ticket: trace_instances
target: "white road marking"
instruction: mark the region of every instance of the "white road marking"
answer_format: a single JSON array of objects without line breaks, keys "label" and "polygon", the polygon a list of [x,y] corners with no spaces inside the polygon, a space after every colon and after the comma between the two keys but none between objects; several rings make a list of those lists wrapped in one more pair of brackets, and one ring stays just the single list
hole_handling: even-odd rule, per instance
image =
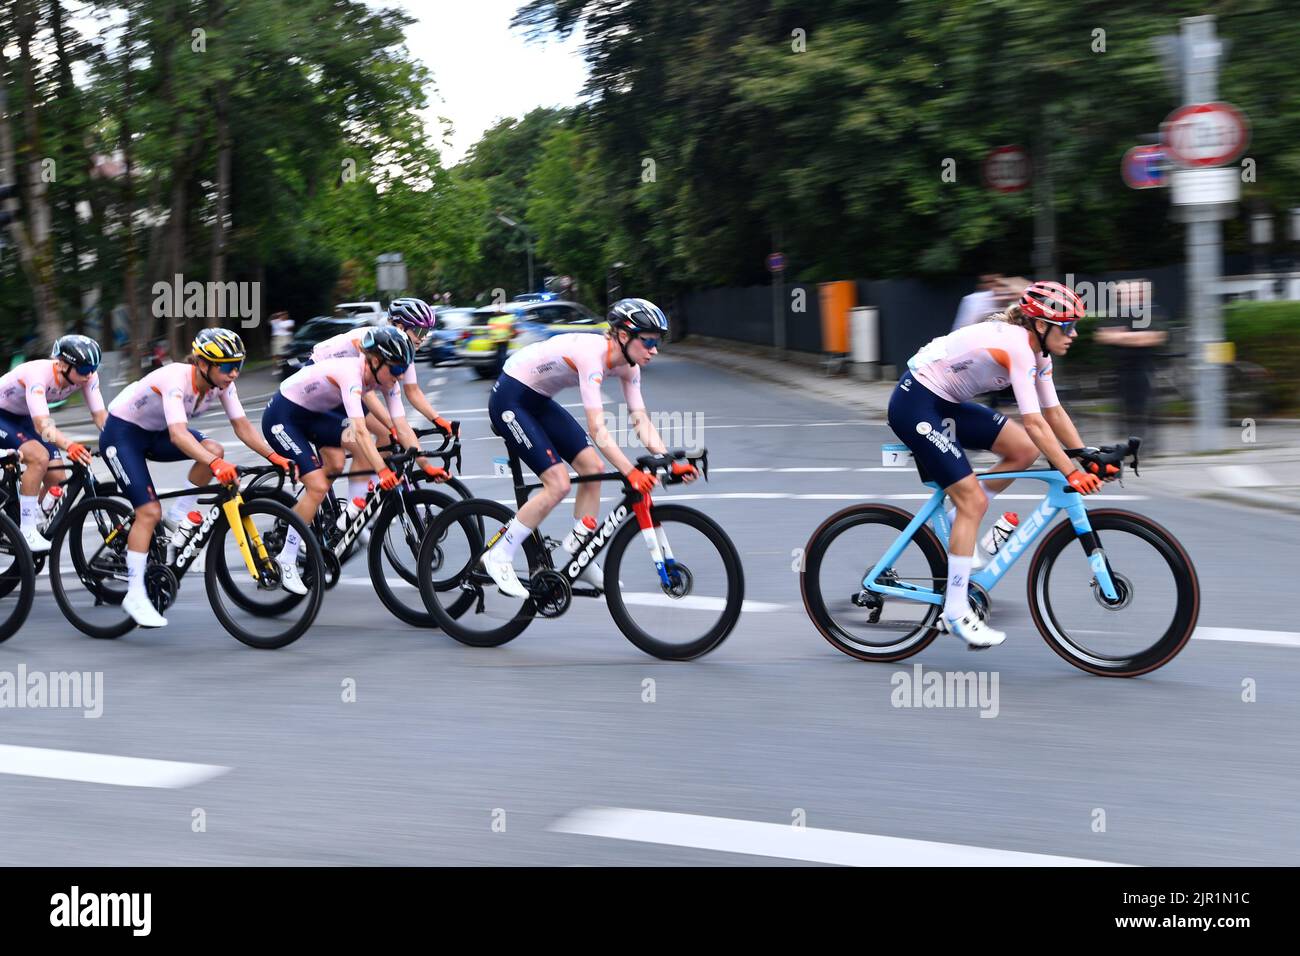
[{"label": "white road marking", "polygon": [[785,467],[771,469],[779,473],[809,473],[842,472],[851,470],[845,466],[837,467]]},{"label": "white road marking", "polygon": [[822,829],[700,815],[617,808],[587,808],[570,814],[550,827],[556,832],[840,865],[916,867],[925,866],[1123,866],[1111,862]]},{"label": "white road marking", "polygon": [[1198,627],[1193,634],[1193,639],[1232,642],[1240,642],[1295,647],[1300,647],[1300,633],[1232,628]]},{"label": "white road marking", "polygon": [[9,745],[0,745],[0,773],[123,786],[177,789],[192,786],[228,772],[231,768],[223,766]]},{"label": "white road marking", "polygon": [[[625,592],[622,596],[625,604],[679,608],[698,610],[721,611],[727,606],[724,598],[691,595],[676,599],[662,593],[648,592]],[[767,613],[786,610],[790,605],[744,600],[742,604],[742,613]]]},{"label": "white road marking", "polygon": [[1263,468],[1257,465],[1226,465],[1209,467],[1209,471],[1221,484],[1230,487],[1261,487],[1281,484]]}]

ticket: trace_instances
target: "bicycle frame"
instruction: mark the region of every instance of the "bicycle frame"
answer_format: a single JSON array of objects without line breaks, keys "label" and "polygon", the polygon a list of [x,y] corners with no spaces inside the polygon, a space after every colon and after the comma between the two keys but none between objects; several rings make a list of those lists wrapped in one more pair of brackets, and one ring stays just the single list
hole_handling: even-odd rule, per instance
[{"label": "bicycle frame", "polygon": [[[1047,495],[984,566],[970,575],[970,583],[990,592],[1035,540],[1046,530],[1061,511],[1066,513],[1087,554],[1093,575],[1105,598],[1114,601],[1119,599],[1100,541],[1091,527],[1081,495],[1071,489],[1064,477],[1053,468],[1015,472],[989,472],[975,475],[980,481],[1012,478],[1042,481],[1049,485]],[[946,551],[948,547],[950,528],[943,506],[945,491],[935,482],[925,482],[926,486],[934,489],[934,493],[882,557],[864,576],[862,583],[864,590],[917,602],[942,605],[945,598],[944,592],[922,587],[876,584],[880,575],[896,561],[918,530],[929,522]]]},{"label": "bicycle frame", "polygon": [[[635,516],[656,567],[662,587],[669,588],[673,586],[672,574],[675,570],[676,564],[661,524],[653,519],[651,495],[642,495],[639,500],[634,500],[635,492],[625,485],[623,498],[599,523],[591,535],[563,568],[571,587],[580,583],[578,579],[586,568],[605,548],[631,511]],[[524,481],[520,459],[508,448],[509,461],[518,508],[522,508],[532,491],[543,487],[543,483],[528,484]],[[617,471],[587,475],[570,475],[570,483],[575,484],[624,479]],[[555,569],[552,554],[539,528],[533,534],[550,569]],[[490,549],[504,532],[502,527],[485,545],[484,552]]]}]

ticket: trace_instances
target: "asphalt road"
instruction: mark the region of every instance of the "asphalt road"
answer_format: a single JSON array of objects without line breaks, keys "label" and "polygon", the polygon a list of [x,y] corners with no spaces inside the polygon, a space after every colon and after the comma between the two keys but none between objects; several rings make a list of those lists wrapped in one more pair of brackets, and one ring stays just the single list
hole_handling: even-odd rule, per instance
[{"label": "asphalt road", "polygon": [[[1010,634],[1003,647],[974,655],[947,637],[900,665],[861,664],[835,651],[808,622],[800,597],[795,552],[824,517],[858,499],[885,498],[910,509],[923,491],[910,470],[877,471],[887,426],[823,401],[668,355],[645,375],[650,407],[677,412],[710,453],[711,481],[665,491],[657,500],[686,499],[724,524],[744,558],[747,600],[755,602],[720,649],[694,663],[664,663],[643,655],[620,635],[602,602],[583,601],[499,649],[477,650],[399,623],[384,611],[359,564],[349,564],[309,635],[285,650],[261,653],[233,641],[213,619],[197,576],[186,580],[167,629],[95,642],[64,623],[43,580],[28,625],[0,648],[0,673],[78,671],[102,674],[101,717],[73,708],[0,708],[0,860],[11,865],[277,864],[729,864],[797,862],[1060,862],[1055,858],[1134,865],[1294,865],[1300,848],[1300,770],[1292,756],[1300,712],[1300,627],[1294,610],[1296,518],[1186,498],[1137,478],[1103,496],[1153,517],[1180,537],[1198,567],[1202,589],[1201,632],[1172,664],[1138,680],[1104,680],[1073,669],[1048,649],[1027,616],[1023,561],[994,592],[996,624]],[[490,474],[503,446],[489,434],[484,408],[489,385],[456,368],[420,372],[443,414],[464,421],[466,474],[476,495],[507,499],[509,483]],[[898,707],[894,689],[919,666],[941,674],[976,671],[997,688],[996,707]],[[234,445],[228,425],[209,416],[199,426]],[[179,485],[181,467],[157,466],[159,486]],[[266,403],[251,386],[244,394],[250,411]]]}]

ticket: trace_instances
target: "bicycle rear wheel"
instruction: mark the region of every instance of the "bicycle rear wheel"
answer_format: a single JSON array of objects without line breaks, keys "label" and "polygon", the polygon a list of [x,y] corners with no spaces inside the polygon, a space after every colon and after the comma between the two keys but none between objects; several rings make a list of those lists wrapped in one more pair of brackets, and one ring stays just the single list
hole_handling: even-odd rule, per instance
[{"label": "bicycle rear wheel", "polygon": [[1033,556],[1028,574],[1028,597],[1033,620],[1050,647],[1071,664],[1098,676],[1129,677],[1145,674],[1169,662],[1185,646],[1195,628],[1199,614],[1200,592],[1196,572],[1183,547],[1162,527],[1144,516],[1117,509],[1088,510],[1089,521],[1103,550],[1119,599],[1109,602],[1095,581],[1088,556],[1081,547],[1069,547],[1079,540],[1070,522],[1063,522],[1050,531]]},{"label": "bicycle rear wheel", "polygon": [[741,612],[744,595],[743,570],[738,552],[720,525],[699,511],[676,504],[653,505],[652,514],[661,547],[666,543],[664,570],[669,582],[666,586],[647,549],[626,554],[631,542],[644,542],[636,519],[625,520],[610,543],[603,573],[607,605],[618,627],[633,644],[646,653],[664,660],[692,660],[716,648],[732,632]]},{"label": "bicycle rear wheel", "polygon": [[[451,504],[433,519],[421,544],[418,567],[421,595],[437,626],[454,639],[469,646],[494,647],[512,640],[528,626],[537,610],[532,599],[511,598],[499,592],[491,576],[477,564],[487,545],[482,528],[492,529],[488,540],[515,515],[511,509],[492,500],[477,498]],[[543,555],[534,535],[525,540],[514,564],[524,587],[529,587],[529,571],[543,567]]]},{"label": "bicycle rear wheel", "polygon": [[33,558],[18,526],[5,515],[0,514],[0,643],[8,639],[22,627],[30,612],[34,599],[36,584]]},{"label": "bicycle rear wheel", "polygon": [[70,511],[53,540],[48,562],[51,589],[58,605],[67,620],[84,633],[99,639],[116,639],[136,627],[135,622],[121,607],[127,588],[126,554],[128,533],[135,514],[129,504],[117,498],[85,498]]},{"label": "bicycle rear wheel", "polygon": [[[855,505],[831,516],[812,534],[804,551],[804,569],[799,576],[806,612],[824,638],[835,648],[859,660],[881,662],[899,661],[921,651],[940,633],[935,629],[941,610],[940,605],[877,594],[864,588],[863,578],[915,517],[905,510],[878,504]],[[877,583],[930,591],[944,589],[947,572],[946,553],[929,525],[921,527],[892,565],[882,573]]]}]

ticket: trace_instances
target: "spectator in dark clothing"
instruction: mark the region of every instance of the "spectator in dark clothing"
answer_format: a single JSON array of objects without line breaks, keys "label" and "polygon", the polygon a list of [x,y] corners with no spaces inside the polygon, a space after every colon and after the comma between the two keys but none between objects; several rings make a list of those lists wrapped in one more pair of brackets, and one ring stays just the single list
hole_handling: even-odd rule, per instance
[{"label": "spectator in dark clothing", "polygon": [[1133,279],[1118,284],[1115,314],[1107,317],[1096,331],[1096,343],[1107,347],[1117,376],[1125,433],[1116,437],[1138,436],[1144,438],[1144,450],[1150,451],[1155,446],[1154,393],[1154,375],[1160,347],[1166,343],[1168,337],[1164,316],[1151,300],[1149,280]]}]

